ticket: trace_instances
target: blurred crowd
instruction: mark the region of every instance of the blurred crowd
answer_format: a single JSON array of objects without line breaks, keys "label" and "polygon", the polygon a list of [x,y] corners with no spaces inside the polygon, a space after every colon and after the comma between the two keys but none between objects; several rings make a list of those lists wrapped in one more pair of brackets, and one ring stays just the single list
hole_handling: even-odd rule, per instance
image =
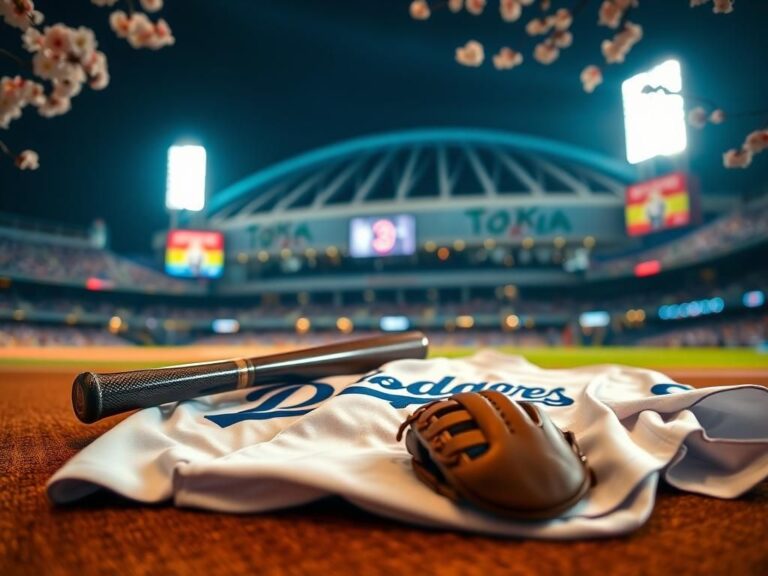
[{"label": "blurred crowd", "polygon": [[[480,331],[465,330],[457,332],[427,332],[431,345],[446,347],[491,347],[495,346],[536,347],[557,346],[562,344],[561,331],[553,328],[548,329],[533,329],[522,332]],[[265,332],[245,331],[235,334],[215,334],[202,337],[193,341],[193,345],[234,346],[313,346],[338,342],[347,339],[369,336],[380,333],[368,332],[356,332],[350,335],[341,335],[337,332],[313,333],[298,335],[294,332]]]},{"label": "blurred crowd", "polygon": [[[625,345],[674,348],[687,347],[762,347],[768,345],[768,315],[717,321],[700,320],[683,326],[668,325],[648,331],[640,331],[633,337],[625,338],[621,343]],[[135,345],[130,341],[110,332],[106,328],[38,325],[29,323],[0,323],[0,347],[28,346],[33,347],[60,346],[116,346]],[[510,332],[485,330],[427,331],[432,345],[444,347],[488,347],[505,346],[525,348],[578,345],[579,339],[569,336],[569,328],[535,327]],[[373,332],[359,331],[349,334],[342,334],[336,331],[314,332],[304,334],[288,331],[259,331],[246,330],[233,334],[207,334],[192,338],[186,344],[206,346],[252,346],[257,347],[312,346],[372,335]],[[581,338],[581,345],[595,345],[600,344]]]},{"label": "blurred crowd", "polygon": [[22,277],[49,283],[75,283],[83,285],[90,279],[95,278],[106,282],[108,286],[162,290],[183,292],[188,290],[189,284],[169,277],[162,273],[134,263],[127,259],[98,248],[22,240],[0,235],[0,274],[15,277]]},{"label": "blurred crowd", "polygon": [[83,281],[90,277],[109,278],[114,275],[112,263],[107,252],[91,248],[85,248],[20,241],[15,239],[0,237],[0,274],[19,275],[29,278],[47,281]]},{"label": "blurred crowd", "polygon": [[170,319],[209,323],[218,318],[232,318],[244,323],[260,319],[294,320],[302,316],[310,318],[337,316],[377,318],[387,315],[400,315],[415,319],[439,316],[454,317],[461,315],[504,314],[533,315],[564,315],[575,318],[581,313],[590,310],[606,310],[610,312],[620,312],[635,308],[643,308],[651,312],[661,305],[719,296],[728,301],[738,301],[746,290],[762,290],[768,294],[768,271],[759,270],[727,282],[700,283],[666,289],[624,292],[614,296],[601,298],[574,294],[570,292],[540,295],[537,290],[517,289],[506,295],[489,293],[488,297],[473,296],[465,302],[430,300],[425,293],[401,302],[388,301],[361,302],[342,304],[334,303],[327,297],[322,301],[313,302],[308,294],[304,303],[298,302],[295,295],[278,298],[274,295],[253,298],[241,301],[238,305],[214,305],[203,299],[185,300],[183,305],[178,299],[154,299],[155,303],[145,304],[135,298],[127,299],[116,294],[89,294],[87,298],[57,297],[55,291],[47,290],[34,296],[12,290],[0,291],[0,312],[22,310],[28,316],[35,313],[73,314],[77,315],[90,314],[108,318],[116,315],[124,319],[159,320]]},{"label": "blurred crowd", "polygon": [[754,318],[742,318],[738,320],[706,322],[697,322],[695,326],[688,326],[684,328],[672,329],[656,335],[638,339],[637,344],[642,346],[665,347],[677,348],[682,347],[757,347],[768,343],[768,315]]},{"label": "blurred crowd", "polygon": [[130,342],[101,328],[92,328],[61,326],[46,326],[18,323],[0,324],[0,347],[37,347],[60,346],[68,347],[91,346],[121,346],[130,344]]},{"label": "blurred crowd", "polygon": [[658,260],[664,269],[674,268],[685,264],[701,261],[732,252],[768,238],[768,202],[764,201],[741,207],[733,212],[695,230],[678,239],[666,243],[662,246],[628,256],[601,261],[595,259],[592,266],[593,271],[619,275],[631,275],[636,264],[643,261]]}]

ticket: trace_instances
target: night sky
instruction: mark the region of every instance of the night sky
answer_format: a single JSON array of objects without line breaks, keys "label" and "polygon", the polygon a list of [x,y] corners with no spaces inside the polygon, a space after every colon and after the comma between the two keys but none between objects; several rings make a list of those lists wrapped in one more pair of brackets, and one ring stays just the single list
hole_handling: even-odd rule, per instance
[{"label": "night sky", "polygon": [[[532,61],[533,41],[524,34],[523,25],[538,9],[529,7],[521,22],[509,25],[499,19],[497,1],[490,0],[484,16],[454,15],[443,8],[424,23],[410,20],[407,0],[167,0],[162,15],[172,27],[178,43],[158,52],[134,50],[113,35],[107,24],[108,11],[83,0],[39,0],[36,5],[48,16],[46,21],[93,27],[110,63],[112,82],[106,92],[85,91],[73,101],[73,111],[62,117],[41,120],[31,108],[0,137],[14,149],[33,148],[42,156],[38,172],[19,172],[7,162],[0,163],[0,210],[83,226],[100,216],[109,223],[114,249],[131,252],[149,252],[151,234],[167,225],[164,203],[166,149],[181,138],[195,138],[207,147],[210,194],[259,169],[300,152],[356,136],[406,128],[445,126],[485,127],[539,135],[586,147],[624,159],[620,82],[672,55],[682,61],[686,92],[712,100],[728,111],[768,110],[767,38],[768,0],[738,0],[732,15],[714,15],[710,5],[690,10],[687,0],[644,0],[631,19],[645,26],[645,37],[633,50],[624,65],[607,66],[605,83],[592,95],[583,93],[578,74],[586,64],[601,64],[600,42],[614,32],[595,25],[599,0],[592,0],[573,24],[574,44],[550,67]],[[725,149],[739,146],[747,133],[766,123],[768,115],[732,119],[724,125],[689,132],[692,169],[701,177],[704,191],[736,194],[765,190],[768,179],[768,153],[758,156],[748,171],[723,170],[720,156]],[[478,69],[459,66],[453,58],[455,48],[474,38],[486,44],[486,64]],[[495,71],[489,59],[503,44],[525,52],[526,64],[511,71]],[[22,54],[18,32],[0,23],[0,46]],[[0,59],[0,75],[16,75],[20,68],[9,60]],[[577,1],[553,1],[553,7],[576,5]]]}]

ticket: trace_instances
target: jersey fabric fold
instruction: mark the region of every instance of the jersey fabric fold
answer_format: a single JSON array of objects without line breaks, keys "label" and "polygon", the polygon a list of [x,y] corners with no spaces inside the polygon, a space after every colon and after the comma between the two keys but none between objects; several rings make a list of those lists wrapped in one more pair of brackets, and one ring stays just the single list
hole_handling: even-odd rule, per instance
[{"label": "jersey fabric fold", "polygon": [[[141,410],[125,419],[69,460],[48,482],[48,497],[56,504],[70,503],[103,488],[141,502],[173,501],[174,505],[235,513],[255,513],[301,505],[335,494],[366,510],[396,520],[427,526],[506,536],[558,539],[610,536],[631,532],[645,523],[652,511],[660,478],[679,489],[720,498],[735,498],[768,476],[768,388],[752,385],[692,389],[654,371],[614,364],[555,370],[542,369],[521,358],[486,350],[464,359],[401,360],[388,363],[376,372],[362,376],[339,376],[305,384],[275,384]],[[500,518],[437,495],[415,477],[405,446],[394,439],[399,425],[418,406],[462,391],[497,390],[515,400],[536,402],[561,429],[573,431],[597,478],[597,484],[578,505],[552,521],[516,521]]]}]

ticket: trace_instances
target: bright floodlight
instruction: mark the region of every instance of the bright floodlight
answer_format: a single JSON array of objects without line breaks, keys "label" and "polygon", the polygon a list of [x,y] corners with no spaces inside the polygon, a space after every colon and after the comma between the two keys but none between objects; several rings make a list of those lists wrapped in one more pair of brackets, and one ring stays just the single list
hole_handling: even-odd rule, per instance
[{"label": "bright floodlight", "polygon": [[634,164],[662,155],[667,156],[682,152],[687,145],[684,104],[680,63],[676,60],[668,60],[647,72],[636,75],[623,82],[622,86],[626,139],[627,162]]},{"label": "bright floodlight", "polygon": [[169,148],[168,155],[166,206],[169,210],[182,210],[199,211],[204,208],[205,202],[206,152],[205,147],[193,145],[174,145]]}]

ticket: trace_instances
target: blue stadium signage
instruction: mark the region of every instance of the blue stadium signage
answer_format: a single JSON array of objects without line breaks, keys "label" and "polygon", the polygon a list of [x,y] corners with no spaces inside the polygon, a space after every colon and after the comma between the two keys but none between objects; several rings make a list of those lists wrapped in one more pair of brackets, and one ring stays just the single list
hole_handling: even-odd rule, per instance
[{"label": "blue stadium signage", "polygon": [[[540,206],[494,207],[473,205],[463,208],[412,211],[418,242],[450,243],[457,239],[480,243],[489,238],[517,241],[527,237],[543,239],[559,236],[581,239],[586,236],[594,236],[601,242],[621,242],[626,240],[623,225],[623,205],[614,206],[579,206],[557,207]],[[350,222],[354,218],[378,215],[361,210],[348,216],[336,215],[325,217],[320,212],[316,217],[303,215],[292,219],[271,219],[241,227],[234,226],[227,230],[227,245],[230,252],[261,250],[276,252],[283,249],[302,250],[309,248],[321,250],[333,245],[343,251],[348,247]]]},{"label": "blue stadium signage", "polygon": [[567,234],[573,232],[573,227],[567,213],[561,209],[549,210],[543,210],[537,207],[522,207],[512,210],[487,210],[483,208],[466,209],[465,214],[471,221],[471,235],[476,236],[480,235],[497,236],[502,235],[512,237],[526,235],[534,235],[543,236],[561,233]]}]

